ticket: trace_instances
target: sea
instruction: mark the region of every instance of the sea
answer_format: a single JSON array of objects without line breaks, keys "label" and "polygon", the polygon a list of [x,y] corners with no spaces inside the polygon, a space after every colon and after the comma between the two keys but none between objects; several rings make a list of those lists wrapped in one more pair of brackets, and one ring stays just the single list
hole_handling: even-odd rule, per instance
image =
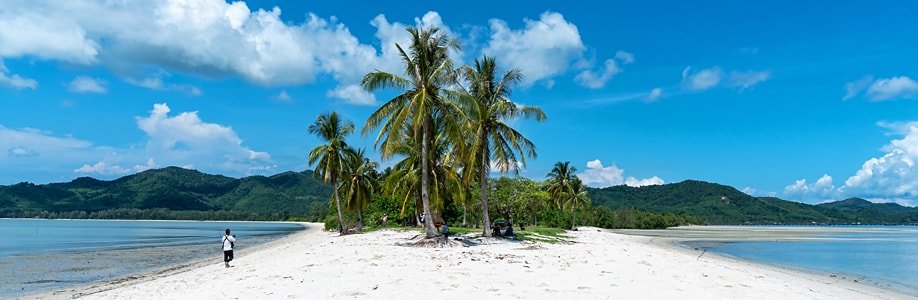
[{"label": "sea", "polygon": [[84,220],[8,219],[0,219],[0,298],[20,297],[33,294],[60,290],[92,283],[125,278],[143,273],[171,268],[185,264],[212,258],[215,264],[222,264],[222,237],[225,229],[229,227],[237,239],[235,252],[236,260],[244,260],[246,249],[277,239],[285,235],[304,229],[303,225],[291,223],[267,222],[158,221]]},{"label": "sea", "polygon": [[767,264],[819,273],[847,280],[854,280],[905,293],[918,297],[918,226],[852,226],[842,227],[834,226],[832,233],[813,236],[797,240],[720,242],[709,244],[706,250],[737,258]]}]

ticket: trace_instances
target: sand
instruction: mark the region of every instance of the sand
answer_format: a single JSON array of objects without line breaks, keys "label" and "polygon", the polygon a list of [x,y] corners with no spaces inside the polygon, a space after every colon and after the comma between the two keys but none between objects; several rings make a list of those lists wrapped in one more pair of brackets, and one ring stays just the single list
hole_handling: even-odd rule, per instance
[{"label": "sand", "polygon": [[914,297],[843,279],[745,262],[708,253],[698,258],[698,252],[659,242],[661,238],[620,234],[594,228],[586,228],[570,233],[574,244],[556,244],[489,241],[486,245],[448,248],[422,248],[398,246],[397,242],[407,241],[418,233],[387,230],[341,237],[321,230],[322,224],[308,224],[309,229],[291,235],[247,253],[238,253],[232,267],[227,269],[215,254],[215,260],[135,278],[66,290],[38,296],[46,298],[116,299],[407,299],[763,299],[916,299]]}]

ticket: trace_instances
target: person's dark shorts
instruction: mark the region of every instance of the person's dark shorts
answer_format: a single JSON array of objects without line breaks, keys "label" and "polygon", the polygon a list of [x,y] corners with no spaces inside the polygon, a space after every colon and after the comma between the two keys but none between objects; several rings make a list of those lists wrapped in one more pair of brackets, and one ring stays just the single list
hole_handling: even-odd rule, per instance
[{"label": "person's dark shorts", "polygon": [[224,251],[224,260],[225,262],[229,262],[233,260],[233,250],[227,250],[229,251]]}]

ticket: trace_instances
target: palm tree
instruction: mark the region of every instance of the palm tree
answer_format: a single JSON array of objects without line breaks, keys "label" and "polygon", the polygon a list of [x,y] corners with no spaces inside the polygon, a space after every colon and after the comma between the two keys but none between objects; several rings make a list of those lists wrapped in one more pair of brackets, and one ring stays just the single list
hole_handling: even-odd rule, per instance
[{"label": "palm tree", "polygon": [[535,145],[505,122],[519,117],[532,118],[538,121],[544,121],[547,117],[539,107],[518,105],[509,99],[511,88],[523,78],[519,69],[512,69],[497,77],[498,67],[495,59],[486,56],[481,59],[476,59],[473,66],[462,67],[462,76],[469,82],[469,87],[464,95],[455,96],[469,121],[471,140],[466,150],[465,172],[478,172],[482,211],[483,235],[487,237],[491,236],[491,229],[488,211],[488,196],[487,180],[492,161],[496,169],[505,174],[511,171],[518,173],[519,167],[524,166],[526,156],[536,158]]},{"label": "palm tree", "polygon": [[574,173],[576,172],[576,168],[570,165],[570,162],[557,162],[547,176],[548,178],[546,190],[559,208],[563,206],[564,202],[569,194],[573,193],[574,188],[573,183]]},{"label": "palm tree", "polygon": [[[447,135],[443,133],[441,122],[434,122],[435,131],[442,132],[433,139],[429,156],[430,168],[430,208],[441,211],[448,201],[458,201],[463,204],[466,199],[466,194],[462,193],[463,183],[450,160],[450,143]],[[394,164],[390,173],[382,185],[382,189],[385,194],[401,200],[402,204],[401,214],[404,215],[409,203],[413,198],[416,208],[420,199],[420,180],[421,156],[416,146],[418,142],[416,138],[409,137],[402,140],[399,144],[392,147],[392,151],[403,158]],[[414,218],[418,219],[417,213]]]},{"label": "palm tree", "polygon": [[349,210],[357,212],[357,223],[355,227],[355,231],[361,231],[364,224],[362,216],[362,212],[366,205],[371,200],[376,189],[376,170],[377,164],[371,161],[366,157],[364,149],[355,150],[349,149],[344,163],[345,175],[346,181],[342,182],[339,188],[345,191],[346,202],[346,206]]},{"label": "palm tree", "polygon": [[318,163],[314,172],[314,176],[333,186],[334,196],[338,214],[339,226],[339,234],[345,234],[344,222],[338,190],[338,180],[343,170],[343,166],[349,147],[344,139],[355,130],[353,123],[342,120],[336,112],[331,112],[319,115],[314,123],[308,127],[308,132],[319,137],[325,144],[320,145],[310,151],[308,157],[310,166]]},{"label": "palm tree", "polygon": [[579,178],[575,176],[572,181],[572,187],[573,193],[568,195],[567,203],[571,210],[572,214],[572,224],[571,229],[576,231],[576,212],[585,205],[589,206],[591,201],[589,197],[587,192],[586,187]]},{"label": "palm tree", "polygon": [[363,129],[364,134],[381,127],[380,131],[375,140],[376,146],[380,148],[383,158],[388,158],[393,154],[393,150],[404,137],[403,130],[409,127],[411,136],[420,136],[420,155],[421,159],[420,178],[420,191],[424,212],[426,238],[436,237],[437,233],[432,221],[430,209],[430,161],[429,157],[430,145],[433,138],[432,125],[435,118],[447,121],[455,115],[442,112],[450,105],[442,95],[442,90],[455,82],[455,73],[452,62],[448,56],[449,49],[459,49],[458,42],[439,32],[437,28],[425,29],[407,28],[412,40],[407,53],[400,45],[396,45],[405,68],[405,77],[382,71],[375,71],[368,74],[363,78],[362,85],[367,90],[394,88],[404,91],[386,102],[369,117]]}]

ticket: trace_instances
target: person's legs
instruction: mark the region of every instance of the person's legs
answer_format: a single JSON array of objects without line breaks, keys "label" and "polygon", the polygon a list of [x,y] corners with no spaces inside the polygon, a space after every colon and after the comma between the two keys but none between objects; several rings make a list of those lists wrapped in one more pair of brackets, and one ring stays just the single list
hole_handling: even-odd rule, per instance
[{"label": "person's legs", "polygon": [[225,265],[228,269],[229,265],[229,260],[230,262],[233,258],[233,251],[231,250],[227,250],[229,251],[224,251],[224,259]]}]

